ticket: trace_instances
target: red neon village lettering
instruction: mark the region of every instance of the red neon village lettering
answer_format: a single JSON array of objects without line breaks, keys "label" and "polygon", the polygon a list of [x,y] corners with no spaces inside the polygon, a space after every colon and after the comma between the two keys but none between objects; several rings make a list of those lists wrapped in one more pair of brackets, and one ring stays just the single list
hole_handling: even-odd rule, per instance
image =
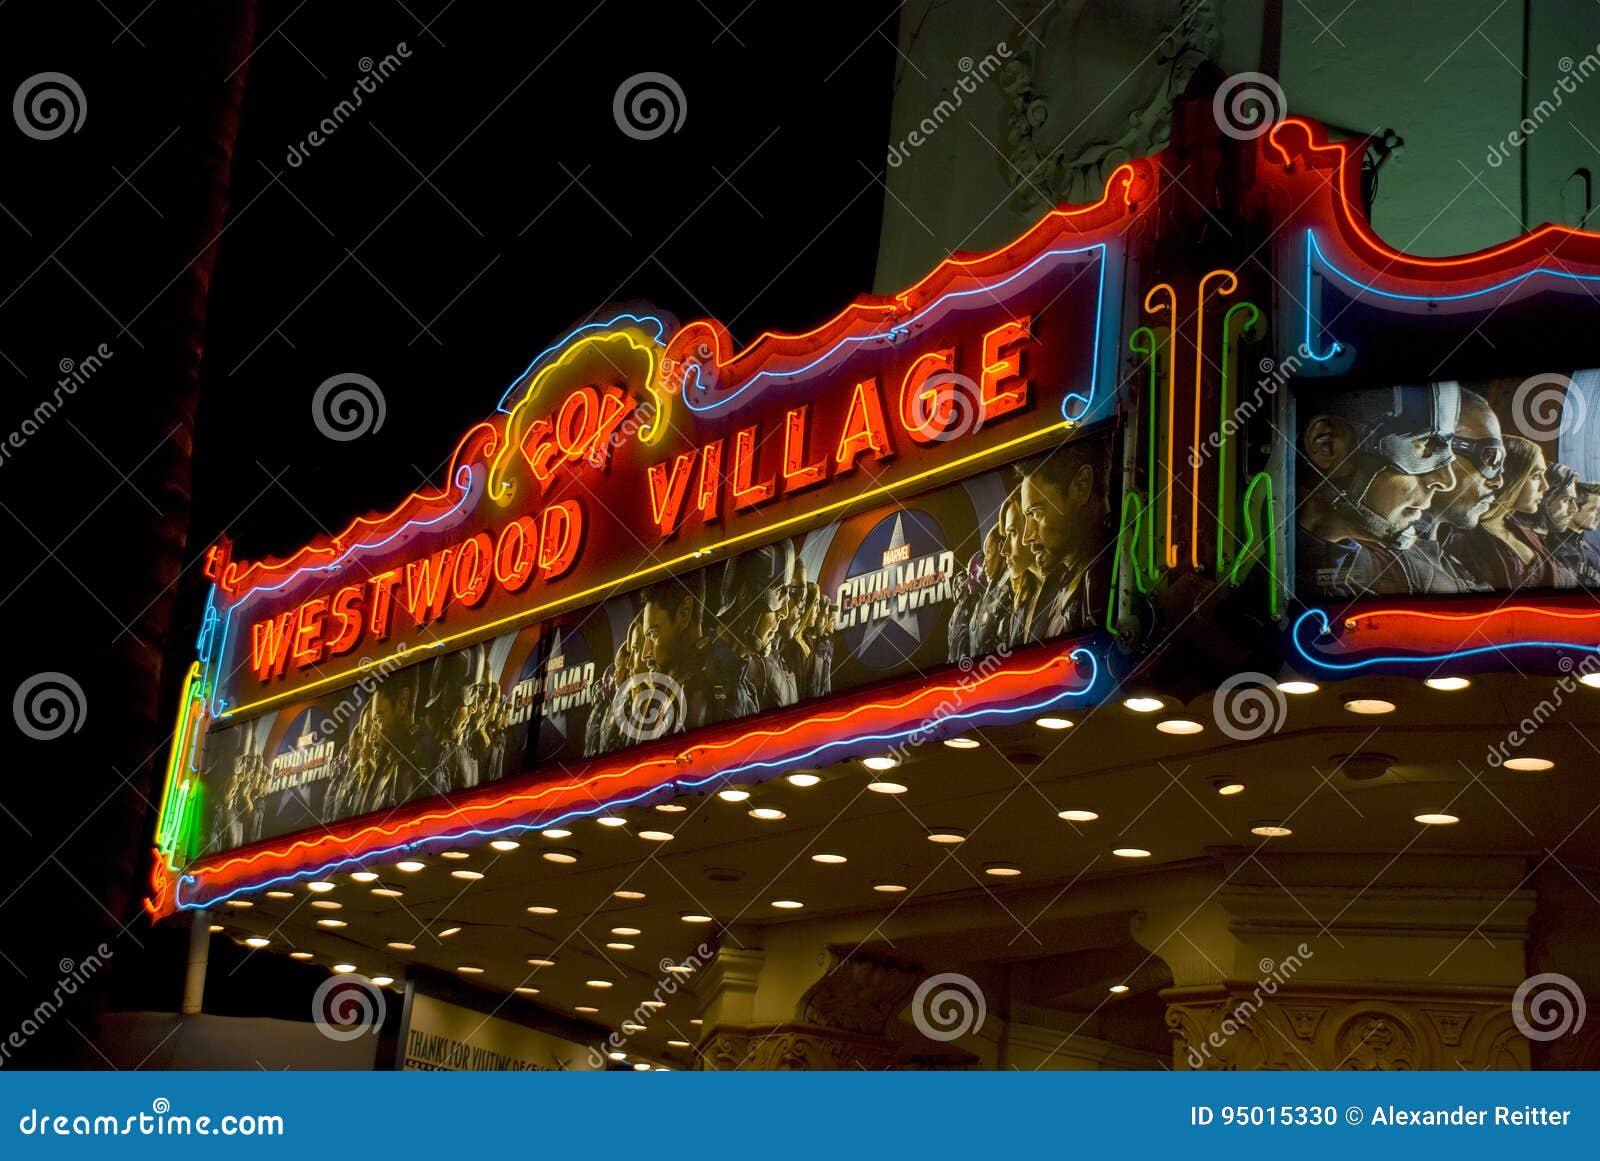
[{"label": "red neon village lettering", "polygon": [[249,635],[250,669],[261,682],[282,676],[289,666],[301,670],[352,651],[363,638],[387,639],[398,624],[418,629],[446,618],[453,607],[472,608],[482,603],[493,589],[516,594],[536,579],[549,582],[572,570],[584,539],[584,512],[578,500],[566,500],[546,508],[540,517],[519,516],[493,536],[484,532],[340,588],[330,594],[319,594],[280,614],[252,623]]},{"label": "red neon village lettering", "polygon": [[709,523],[853,473],[861,464],[889,460],[897,454],[896,434],[923,445],[954,438],[1028,405],[1032,392],[1025,365],[1025,354],[1033,342],[1030,316],[995,326],[980,339],[974,375],[961,374],[957,350],[949,348],[926,352],[911,362],[893,393],[887,396],[879,375],[854,382],[843,421],[833,434],[816,431],[809,403],[788,410],[779,424],[755,422],[737,431],[731,440],[718,439],[649,466],[647,476],[652,519],[662,538],[673,537],[690,516]]}]

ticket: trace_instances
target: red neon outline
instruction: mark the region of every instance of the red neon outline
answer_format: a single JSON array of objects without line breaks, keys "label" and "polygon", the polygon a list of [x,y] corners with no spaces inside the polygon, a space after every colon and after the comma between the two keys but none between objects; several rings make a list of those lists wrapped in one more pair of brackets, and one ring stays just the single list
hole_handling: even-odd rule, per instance
[{"label": "red neon outline", "polygon": [[[798,734],[792,748],[800,752],[835,735],[828,727],[848,721],[856,727],[851,733],[874,732],[873,726],[860,720],[871,713],[920,712],[913,706],[941,704],[945,696],[958,691],[970,698],[987,688],[993,690],[996,705],[1039,690],[1039,677],[1061,669],[1076,670],[1072,654],[1083,646],[1081,640],[1050,653],[1032,667],[1003,667],[974,682],[964,673],[945,684],[930,686],[913,677],[899,684],[909,691],[797,717],[792,710],[783,724],[737,730],[740,723],[734,723],[685,748],[658,747],[628,762],[591,763],[592,773],[567,783],[508,790],[500,784],[447,809],[420,807],[416,812],[382,823],[357,824],[290,841],[287,845],[219,856],[215,864],[203,859],[183,872],[197,880],[196,897],[233,888],[253,868],[260,867],[265,878],[309,864],[359,856],[362,850],[391,845],[408,832],[420,843],[431,836],[418,832],[436,822],[449,822],[452,827],[527,818],[540,809],[557,811],[575,803],[598,804],[605,798],[591,789],[601,784],[625,781],[647,787],[651,775],[665,783],[667,773],[683,778],[689,765],[720,753],[754,747],[757,754],[768,743]],[[176,881],[162,864],[152,871],[151,897],[145,901],[146,910],[157,919],[176,911]],[[772,753],[767,760],[781,761],[781,753]]]},{"label": "red neon outline", "polygon": [[1467,255],[1444,258],[1413,256],[1395,248],[1376,235],[1360,207],[1360,175],[1365,139],[1357,139],[1363,148],[1328,141],[1326,127],[1303,118],[1289,117],[1275,125],[1261,139],[1261,152],[1266,163],[1292,171],[1297,161],[1304,161],[1306,171],[1336,171],[1333,180],[1323,176],[1332,194],[1331,205],[1342,239],[1355,257],[1377,270],[1379,279],[1440,282],[1440,272],[1448,272],[1448,281],[1491,280],[1495,276],[1524,267],[1566,260],[1586,265],[1600,265],[1600,233],[1546,223],[1527,234]]},{"label": "red neon outline", "polygon": [[[864,295],[810,331],[792,333],[765,331],[737,352],[728,329],[717,319],[696,320],[685,325],[668,341],[664,362],[676,367],[699,363],[711,372],[718,392],[729,391],[778,360],[810,355],[851,335],[871,329],[896,316],[911,315],[939,298],[964,277],[980,279],[1024,265],[1066,237],[1090,234],[1120,220],[1155,193],[1158,169],[1154,161],[1142,158],[1122,164],[1112,173],[1099,200],[1086,206],[1054,208],[1014,241],[988,252],[952,254],[911,287],[889,296]],[[704,343],[712,353],[704,360],[692,357]]]}]

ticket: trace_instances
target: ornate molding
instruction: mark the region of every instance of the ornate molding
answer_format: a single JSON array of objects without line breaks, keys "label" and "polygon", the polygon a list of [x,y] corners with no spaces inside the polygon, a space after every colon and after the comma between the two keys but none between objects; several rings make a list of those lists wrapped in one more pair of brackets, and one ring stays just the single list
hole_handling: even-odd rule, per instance
[{"label": "ornate molding", "polygon": [[870,1036],[881,1036],[889,1023],[907,1003],[924,974],[888,961],[876,960],[856,954],[843,956],[830,947],[828,966],[823,975],[801,998],[796,1007],[796,1016],[801,1023]]},{"label": "ornate molding", "polygon": [[[1028,46],[1015,54],[1001,70],[1000,83],[1010,103],[1006,127],[1006,177],[1014,189],[1012,207],[1022,212],[1066,202],[1079,204],[1093,199],[1117,166],[1133,158],[1147,156],[1165,147],[1170,139],[1173,102],[1204,63],[1219,58],[1220,36],[1215,0],[1182,0],[1180,10],[1148,68],[1157,81],[1142,103],[1131,95],[1124,130],[1111,140],[1079,141],[1070,135],[1053,145],[1045,144],[1051,112],[1048,93],[1041,76],[1041,47],[1032,31],[1019,27],[1010,42]],[[1083,4],[1068,5],[1053,24],[1064,23],[1069,33]]]},{"label": "ornate molding", "polygon": [[1174,1069],[1245,1070],[1523,1070],[1530,1068],[1530,1042],[1519,1033],[1512,1019],[1509,990],[1472,988],[1356,988],[1286,985],[1263,997],[1254,983],[1229,982],[1221,985],[1168,989],[1166,1022],[1174,1041]]},{"label": "ornate molding", "polygon": [[784,1024],[753,1028],[714,1028],[707,1036],[700,1050],[701,1067],[711,1071],[796,1071],[862,1069],[883,1070],[894,1066],[898,1050],[893,1040],[798,1024]]}]

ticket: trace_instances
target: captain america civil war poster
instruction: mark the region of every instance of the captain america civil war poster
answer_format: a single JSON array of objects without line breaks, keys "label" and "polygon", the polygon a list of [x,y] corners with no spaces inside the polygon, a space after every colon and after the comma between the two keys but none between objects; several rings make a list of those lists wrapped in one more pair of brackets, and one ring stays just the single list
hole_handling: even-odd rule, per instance
[{"label": "captain america civil war poster", "polygon": [[359,684],[209,731],[202,762],[211,793],[206,849],[219,850],[528,773],[560,773],[574,763],[701,727],[821,699],[833,694],[1086,632],[1102,625],[1108,602],[1110,440],[1095,435],[897,504],[881,505],[804,533],[415,664],[375,665]]}]

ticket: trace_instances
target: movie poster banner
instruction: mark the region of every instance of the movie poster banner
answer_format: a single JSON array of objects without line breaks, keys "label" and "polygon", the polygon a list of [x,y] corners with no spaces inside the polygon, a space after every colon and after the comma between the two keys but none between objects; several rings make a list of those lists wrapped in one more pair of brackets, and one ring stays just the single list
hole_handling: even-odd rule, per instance
[{"label": "movie poster banner", "polygon": [[733,720],[1034,643],[1082,634],[1103,624],[1108,602],[1111,438],[1095,432],[1031,458],[904,502],[880,507],[652,586],[415,664],[370,669],[361,682],[209,733],[202,759],[210,813],[205,854],[529,772],[565,773],[567,765],[695,728]]},{"label": "movie poster banner", "polygon": [[1377,595],[1465,594],[1600,587],[1600,441],[1584,421],[1600,385],[1600,370],[1543,373],[1524,379],[1438,382],[1333,390],[1310,387],[1296,394],[1296,497],[1295,576],[1301,600],[1342,601]]}]

